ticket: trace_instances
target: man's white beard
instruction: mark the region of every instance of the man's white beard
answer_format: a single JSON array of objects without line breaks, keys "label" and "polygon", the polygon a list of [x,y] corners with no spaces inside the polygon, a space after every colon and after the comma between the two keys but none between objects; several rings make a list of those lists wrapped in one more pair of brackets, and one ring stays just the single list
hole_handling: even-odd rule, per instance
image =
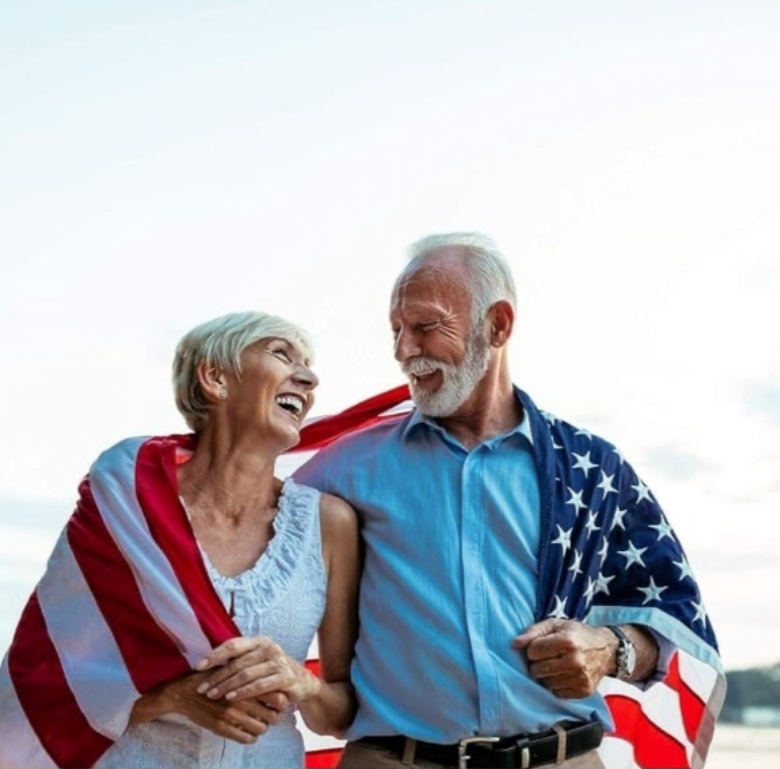
[{"label": "man's white beard", "polygon": [[[409,378],[413,400],[417,408],[425,415],[431,417],[446,417],[454,413],[468,398],[486,373],[489,364],[490,348],[481,333],[481,329],[476,329],[468,340],[465,359],[461,364],[457,365],[443,363],[430,356],[419,356],[404,363],[401,368]],[[442,384],[437,391],[424,391],[418,388],[413,374],[425,375],[437,370],[442,372]]]}]

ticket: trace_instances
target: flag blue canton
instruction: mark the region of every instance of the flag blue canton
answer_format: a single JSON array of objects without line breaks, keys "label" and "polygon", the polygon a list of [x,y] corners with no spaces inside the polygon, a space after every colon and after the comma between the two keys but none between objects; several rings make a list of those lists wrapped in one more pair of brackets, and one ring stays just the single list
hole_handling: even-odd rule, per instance
[{"label": "flag blue canton", "polygon": [[594,607],[652,608],[659,609],[686,626],[708,645],[717,648],[716,640],[699,591],[683,549],[653,494],[615,446],[546,412],[537,411],[526,395],[525,400],[533,426],[535,446],[548,489],[552,488],[548,514],[549,536],[544,558],[540,616],[582,620]]}]

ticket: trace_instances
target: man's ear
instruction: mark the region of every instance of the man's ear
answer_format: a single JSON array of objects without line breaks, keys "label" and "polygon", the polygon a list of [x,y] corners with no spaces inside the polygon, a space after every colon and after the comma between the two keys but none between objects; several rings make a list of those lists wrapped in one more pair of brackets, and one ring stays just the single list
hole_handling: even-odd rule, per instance
[{"label": "man's ear", "polygon": [[201,362],[198,366],[196,371],[200,388],[208,400],[212,402],[225,399],[227,395],[226,380],[224,373],[220,368],[209,362]]},{"label": "man's ear", "polygon": [[500,300],[491,307],[488,313],[488,318],[490,322],[490,342],[491,346],[498,348],[506,345],[512,333],[514,318],[514,310],[509,302],[504,300]]}]

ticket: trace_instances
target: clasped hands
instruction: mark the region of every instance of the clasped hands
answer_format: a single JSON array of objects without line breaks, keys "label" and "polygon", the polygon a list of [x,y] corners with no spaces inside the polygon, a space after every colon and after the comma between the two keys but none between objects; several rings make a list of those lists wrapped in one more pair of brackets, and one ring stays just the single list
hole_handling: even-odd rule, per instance
[{"label": "clasped hands", "polygon": [[166,701],[166,710],[184,715],[198,725],[218,735],[243,744],[252,744],[274,724],[278,722],[283,712],[290,706],[304,701],[319,692],[323,682],[302,665],[287,655],[280,646],[267,637],[239,637],[226,642],[214,649],[197,664],[194,672],[164,687],[160,694]]},{"label": "clasped hands", "polygon": [[607,628],[590,626],[579,621],[559,619],[547,619],[532,625],[512,641],[513,648],[525,651],[530,672],[540,683],[561,698],[583,698],[593,694],[602,678],[609,674],[614,665],[616,642],[614,635]]},{"label": "clasped hands", "polygon": [[[283,651],[280,646],[267,637],[239,637],[226,642],[213,650],[197,664],[194,672],[164,687],[160,694],[166,701],[165,711],[181,713],[198,725],[220,736],[244,744],[252,744],[274,724],[289,706],[303,702],[321,691],[322,681]],[[540,683],[561,698],[582,698],[594,693],[599,683],[614,665],[615,639],[609,630],[570,620],[548,619],[534,624],[512,640],[512,647],[526,653],[530,672]]]}]

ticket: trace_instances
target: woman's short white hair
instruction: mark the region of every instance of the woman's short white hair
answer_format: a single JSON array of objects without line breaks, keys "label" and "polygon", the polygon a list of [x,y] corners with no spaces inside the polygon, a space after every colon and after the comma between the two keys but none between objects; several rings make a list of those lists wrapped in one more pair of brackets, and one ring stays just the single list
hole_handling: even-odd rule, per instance
[{"label": "woman's short white hair", "polygon": [[421,267],[434,253],[446,248],[462,248],[467,256],[464,261],[473,298],[473,315],[472,322],[476,325],[484,319],[489,308],[498,301],[503,300],[508,301],[514,309],[516,305],[516,291],[510,267],[492,237],[478,232],[458,232],[429,235],[418,240],[408,247],[407,254],[409,262],[401,277],[407,276]]},{"label": "woman's short white hair", "polygon": [[312,345],[308,333],[298,326],[280,317],[260,312],[241,312],[222,316],[199,325],[187,333],[178,343],[173,363],[173,382],[176,405],[190,428],[196,432],[201,430],[207,422],[211,404],[202,391],[199,381],[197,371],[201,363],[212,364],[239,377],[241,372],[241,355],[247,347],[263,339],[276,338],[285,340],[298,349],[308,361],[312,360]]}]

